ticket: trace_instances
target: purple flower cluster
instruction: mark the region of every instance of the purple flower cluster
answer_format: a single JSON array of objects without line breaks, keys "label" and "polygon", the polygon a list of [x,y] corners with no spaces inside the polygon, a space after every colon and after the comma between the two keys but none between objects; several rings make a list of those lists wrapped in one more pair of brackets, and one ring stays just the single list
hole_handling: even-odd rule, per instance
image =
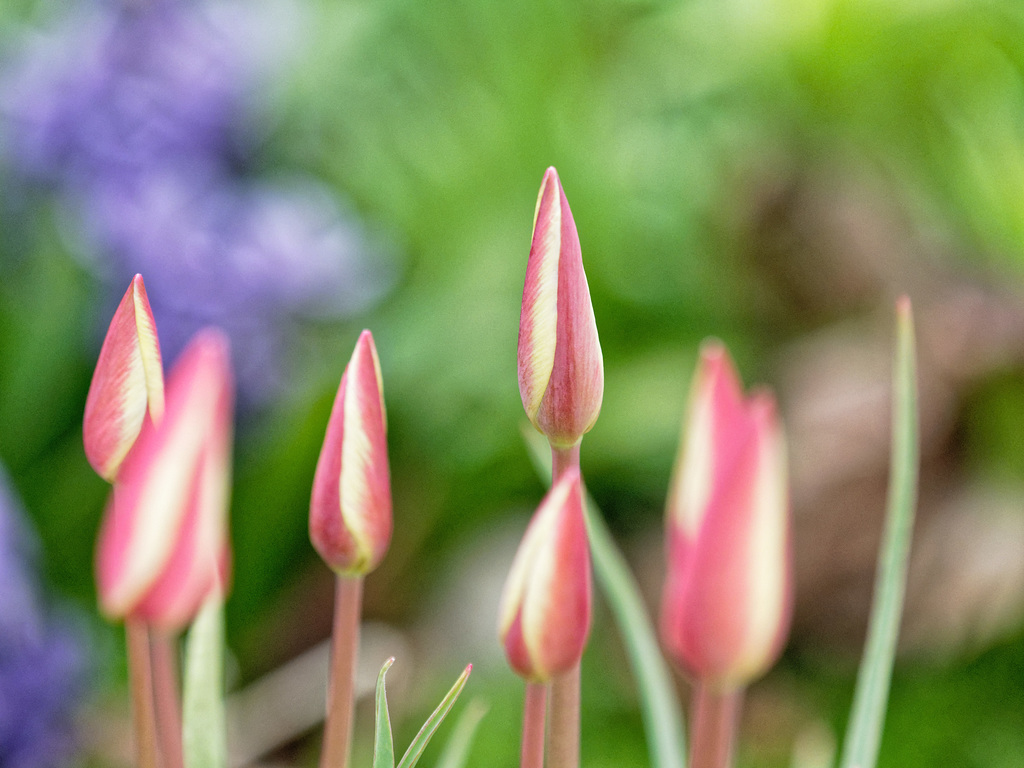
[{"label": "purple flower cluster", "polygon": [[338,318],[365,308],[385,290],[390,271],[370,252],[364,232],[324,186],[307,177],[272,181],[252,177],[255,156],[250,101],[276,60],[266,31],[281,28],[289,6],[233,2],[166,0],[118,4],[95,0],[73,11],[58,29],[28,36],[0,82],[0,111],[7,117],[2,146],[11,166],[21,177],[54,188],[83,226],[98,271],[107,281],[114,301],[135,271],[144,274],[167,360],[172,360],[190,336],[201,326],[215,322],[231,335],[243,397],[252,401],[274,392],[287,367],[286,355],[303,318]]},{"label": "purple flower cluster", "polygon": [[32,570],[33,542],[23,524],[20,513],[8,490],[4,476],[0,472],[0,766],[7,768],[44,768],[66,764],[72,747],[72,715],[85,687],[85,658],[75,629],[66,619],[45,610]]}]

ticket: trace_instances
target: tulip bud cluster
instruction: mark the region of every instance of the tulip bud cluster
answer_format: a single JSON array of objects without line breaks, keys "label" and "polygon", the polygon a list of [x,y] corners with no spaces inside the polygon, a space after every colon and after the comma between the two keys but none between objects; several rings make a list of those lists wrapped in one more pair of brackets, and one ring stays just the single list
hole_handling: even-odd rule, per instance
[{"label": "tulip bud cluster", "polygon": [[112,619],[138,619],[166,630],[177,630],[189,623],[206,597],[226,585],[229,557],[227,526],[234,388],[227,338],[214,328],[199,332],[182,354],[169,379],[165,393],[160,351],[156,328],[142,278],[137,274],[114,315],[103,345],[87,399],[83,435],[87,457],[98,473],[115,484],[97,542],[97,584],[101,609]]}]

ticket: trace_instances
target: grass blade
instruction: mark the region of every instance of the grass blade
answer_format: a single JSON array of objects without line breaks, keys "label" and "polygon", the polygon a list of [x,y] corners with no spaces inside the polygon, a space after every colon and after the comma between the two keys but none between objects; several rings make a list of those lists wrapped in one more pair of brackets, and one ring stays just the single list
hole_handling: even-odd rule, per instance
[{"label": "grass blade", "polygon": [[465,768],[470,754],[470,749],[478,727],[487,711],[487,706],[479,699],[473,699],[465,709],[455,726],[453,732],[434,768]]},{"label": "grass blade", "polygon": [[412,768],[418,761],[432,736],[453,706],[465,685],[472,670],[472,665],[468,665],[438,706],[424,724],[413,740],[400,762],[398,768]]},{"label": "grass blade", "polygon": [[[655,631],[636,582],[593,500],[588,494],[586,499],[588,529],[594,570],[623,640],[639,690],[641,711],[652,768],[685,768],[685,739],[681,706],[676,695],[672,673],[662,655]],[[550,482],[550,452],[546,439],[531,427],[523,432],[531,458],[538,473],[545,482]]]},{"label": "grass blade", "polygon": [[183,754],[185,768],[224,768],[227,762],[223,691],[223,634],[223,600],[221,595],[216,594],[207,599],[188,634],[186,648],[183,700]]},{"label": "grass blade", "polygon": [[905,591],[907,567],[916,501],[919,461],[919,443],[914,331],[909,298],[903,297],[897,302],[897,331],[893,385],[893,430],[891,464],[886,517],[875,585],[875,591],[864,654],[858,675],[853,706],[847,731],[841,768],[875,768],[885,716]]},{"label": "grass blade", "polygon": [[375,734],[373,764],[373,768],[394,768],[394,752],[392,734],[386,694],[385,676],[387,672],[395,661],[392,657],[386,660],[380,671],[376,685],[375,704]]}]

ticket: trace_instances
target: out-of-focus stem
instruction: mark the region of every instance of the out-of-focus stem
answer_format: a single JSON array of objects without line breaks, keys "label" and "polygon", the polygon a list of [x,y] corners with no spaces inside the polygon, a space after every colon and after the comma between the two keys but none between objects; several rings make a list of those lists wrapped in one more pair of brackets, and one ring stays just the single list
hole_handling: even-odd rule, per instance
[{"label": "out-of-focus stem", "polygon": [[143,622],[129,618],[126,622],[126,639],[136,756],[136,761],[139,768],[160,768],[160,758],[157,745],[156,718],[155,712],[152,662],[148,628]]},{"label": "out-of-focus stem", "polygon": [[178,685],[178,668],[175,637],[166,634],[152,628],[149,633],[152,664],[157,738],[164,768],[183,768],[182,723]]},{"label": "out-of-focus stem", "polygon": [[732,762],[732,751],[739,712],[742,701],[742,689],[726,691],[718,691],[698,682],[694,694],[694,710],[692,718],[691,753],[690,768],[728,768]]},{"label": "out-of-focus stem", "polygon": [[336,578],[336,591],[326,718],[323,745],[320,764],[321,768],[347,768],[350,757],[354,710],[354,696],[363,582],[363,577],[340,577]]},{"label": "out-of-focus stem", "polygon": [[534,682],[528,682],[526,686],[524,708],[521,756],[521,768],[543,768],[544,760],[545,720],[548,687],[546,683]]},{"label": "out-of-focus stem", "polygon": [[552,485],[556,482],[564,472],[573,467],[579,468],[580,464],[580,444],[578,444],[566,449],[552,448]]},{"label": "out-of-focus stem", "polygon": [[[550,728],[548,751],[549,768],[579,768],[580,722],[580,666],[578,662],[571,670],[554,678],[551,685]],[[552,483],[556,482],[564,472],[572,468],[579,468],[580,458],[580,443],[566,449],[552,448]]]},{"label": "out-of-focus stem", "polygon": [[580,666],[578,662],[572,669],[554,678],[552,682],[551,709],[551,727],[549,737],[548,768],[578,768],[580,761]]}]

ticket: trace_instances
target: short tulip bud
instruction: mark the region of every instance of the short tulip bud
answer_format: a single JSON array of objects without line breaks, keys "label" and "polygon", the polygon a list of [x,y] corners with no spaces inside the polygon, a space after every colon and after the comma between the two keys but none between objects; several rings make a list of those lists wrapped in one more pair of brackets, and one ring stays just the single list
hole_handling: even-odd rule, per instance
[{"label": "short tulip bud", "polygon": [[111,483],[115,479],[122,463],[138,437],[147,414],[154,423],[160,419],[164,408],[164,389],[161,357],[155,324],[141,275],[136,275],[116,311],[103,343],[86,402],[83,433],[86,456],[96,472]]},{"label": "short tulip bud", "polygon": [[501,601],[499,631],[510,665],[516,673],[531,681],[545,681],[572,668],[581,658],[589,631],[591,608],[591,584],[589,548],[582,504],[581,483],[578,469],[573,468],[566,471],[550,490],[532,519],[514,559]]},{"label": "short tulip bud", "polygon": [[336,573],[345,576],[362,576],[374,569],[386,553],[392,532],[392,504],[386,434],[386,416],[380,367],[372,336],[369,331],[363,331],[342,377],[330,417],[313,484],[309,524],[310,538],[317,552]]},{"label": "short tulip bud", "polygon": [[666,649],[687,672],[703,682],[723,690],[743,686],[764,673],[776,659],[787,636],[792,602],[790,519],[784,441],[773,398],[764,392],[745,399],[728,355],[720,344],[705,345],[691,394],[683,446],[676,468],[667,512],[668,570],[663,599],[661,630]]},{"label": "short tulip bud", "polygon": [[589,289],[583,266],[577,230],[555,168],[549,168],[545,174],[536,206],[533,235],[522,301],[518,348],[518,377],[522,402],[530,420],[555,448],[571,448],[594,425],[600,410],[603,394],[603,361]]},{"label": "short tulip bud", "polygon": [[145,422],[136,445],[123,464],[100,533],[97,552],[97,579],[101,608],[108,617],[141,619],[164,630],[175,631],[189,623],[206,597],[225,586],[228,563],[227,507],[229,494],[233,407],[233,385],[226,337],[217,330],[201,331],[183,352],[168,380],[166,412],[158,424]]}]

